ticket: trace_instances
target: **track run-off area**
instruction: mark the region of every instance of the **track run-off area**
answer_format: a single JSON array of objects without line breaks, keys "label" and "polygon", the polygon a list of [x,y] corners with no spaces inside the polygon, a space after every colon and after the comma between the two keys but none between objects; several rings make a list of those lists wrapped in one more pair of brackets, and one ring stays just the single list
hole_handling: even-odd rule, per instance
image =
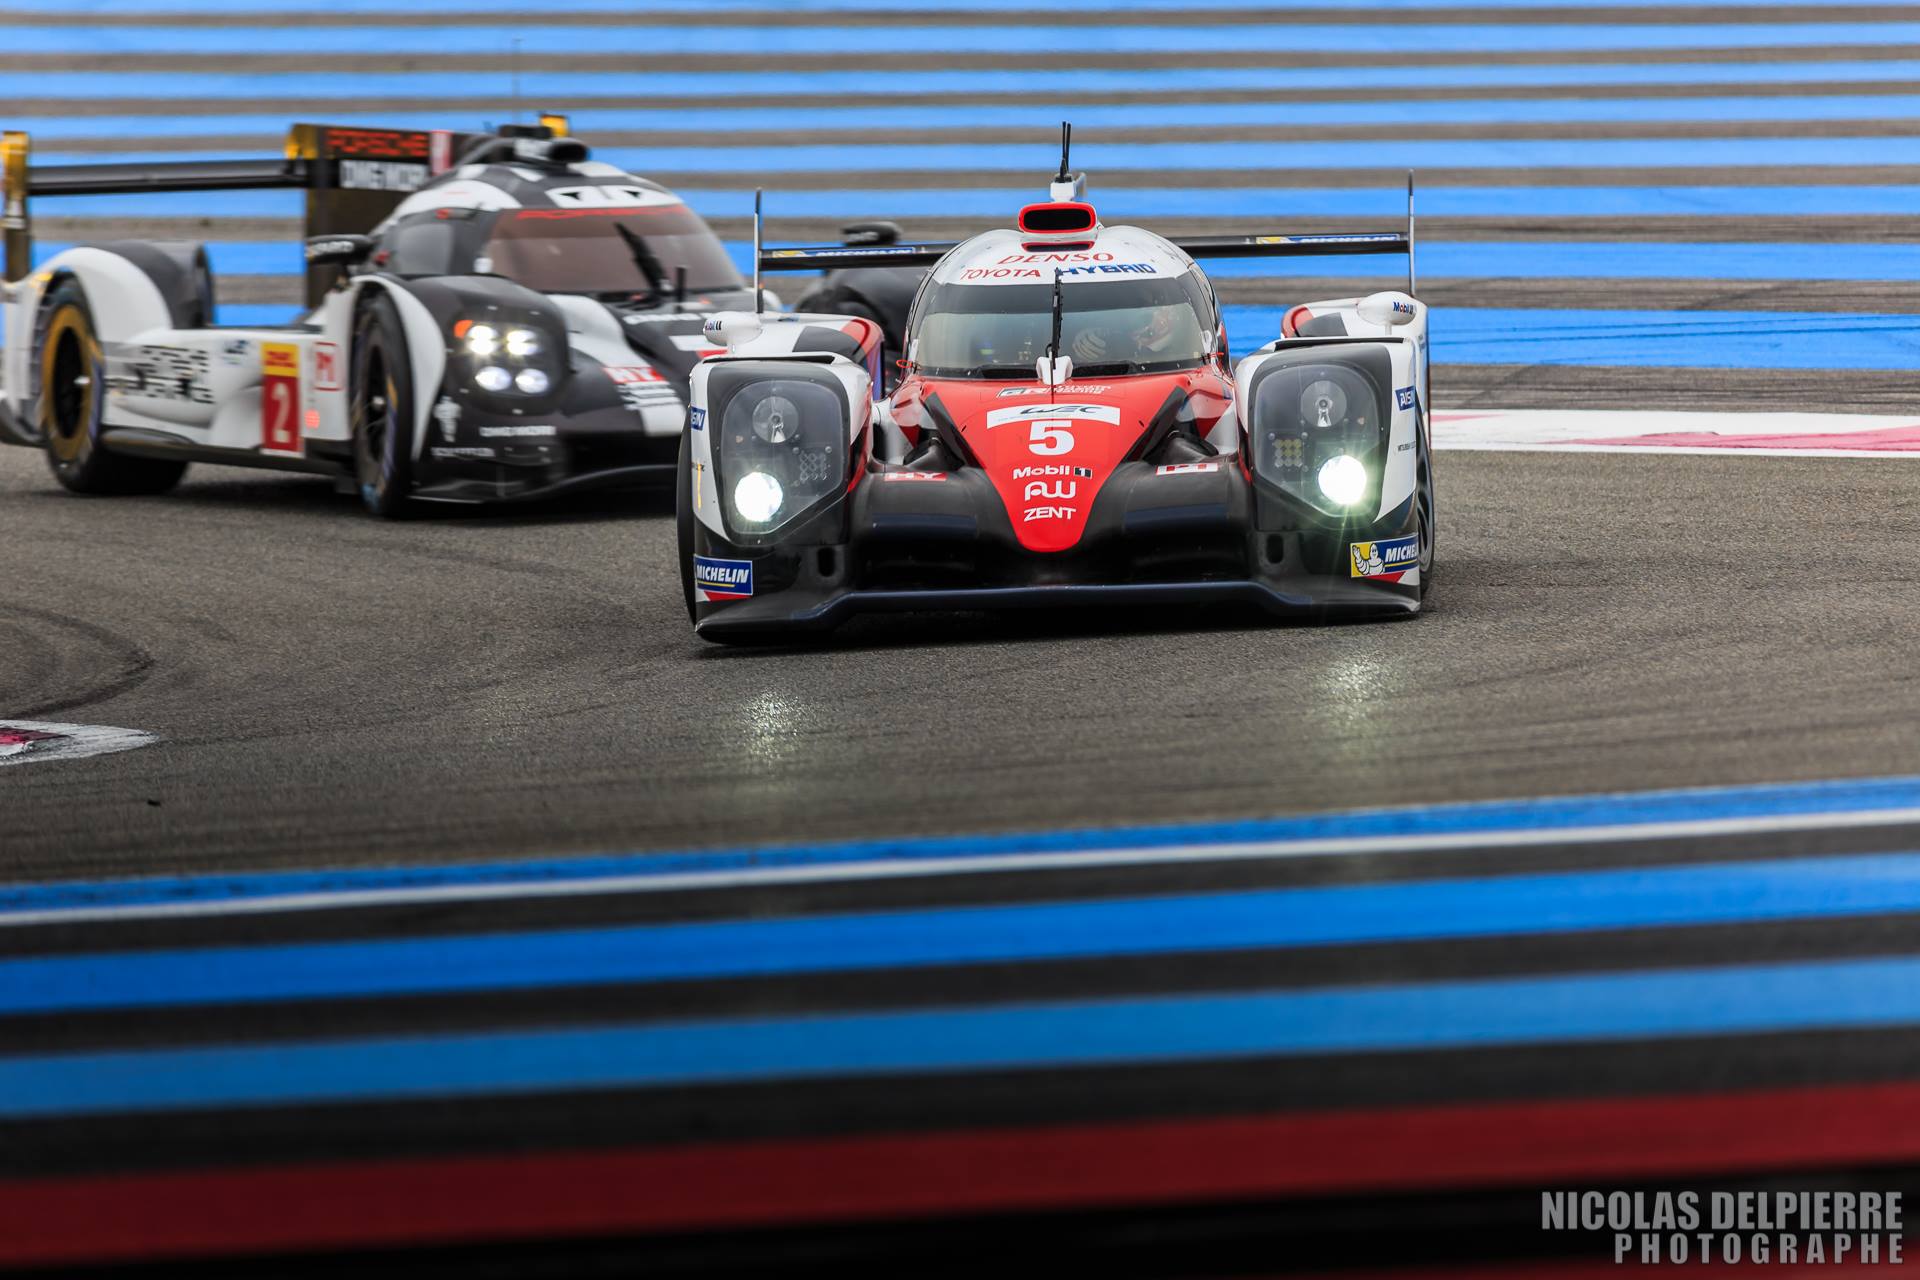
[{"label": "track run-off area", "polygon": [[[162,499],[75,499],[25,450],[0,454],[0,1266],[227,1256],[234,1275],[300,1274],[287,1255],[322,1249],[376,1268],[429,1245],[468,1275],[572,1274],[604,1256],[663,1275],[710,1265],[969,1275],[1017,1255],[1077,1271],[1265,1273],[1506,1255],[1529,1276],[1608,1264],[1607,1241],[1538,1232],[1544,1186],[1920,1184],[1920,590],[1920,14],[1907,5],[1354,0],[1261,9],[1122,0],[1035,20],[1023,4],[704,3],[696,14],[577,0],[530,20],[500,0],[267,11],[249,0],[0,0],[0,124],[33,133],[36,163],[276,154],[291,120],[469,128],[561,109],[602,157],[673,184],[743,256],[754,187],[765,187],[773,242],[831,242],[843,221],[888,216],[929,240],[1004,222],[1050,174],[1062,117],[1102,217],[1179,233],[1394,229],[1417,171],[1422,297],[1433,305],[1440,569],[1426,615],[1389,626],[1278,626],[1236,614],[871,618],[804,649],[722,650],[694,640],[680,604],[669,495],[603,495],[565,506],[375,522],[325,482],[200,466]],[[37,200],[38,247],[133,235],[209,241],[228,323],[290,319],[300,287],[298,192]],[[1288,304],[1398,285],[1401,261],[1220,264],[1234,349],[1265,342]]]}]

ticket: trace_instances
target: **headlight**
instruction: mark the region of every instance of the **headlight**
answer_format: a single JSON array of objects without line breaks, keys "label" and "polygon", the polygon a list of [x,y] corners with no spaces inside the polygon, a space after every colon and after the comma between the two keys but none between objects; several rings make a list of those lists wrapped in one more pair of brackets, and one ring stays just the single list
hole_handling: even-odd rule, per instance
[{"label": "headlight", "polygon": [[849,404],[846,391],[833,373],[822,366],[790,363],[736,361],[714,367],[708,375],[706,424],[715,453],[727,525],[735,539],[756,543],[846,492],[850,451],[848,439]]},{"label": "headlight", "polygon": [[481,368],[474,375],[476,383],[485,390],[496,393],[505,392],[514,382],[513,376],[503,367],[489,365]]},{"label": "headlight", "polygon": [[527,368],[520,371],[514,378],[514,384],[521,393],[538,396],[545,393],[550,388],[550,379],[546,373],[538,369]]},{"label": "headlight", "polygon": [[518,359],[522,359],[538,354],[542,348],[539,336],[535,331],[527,329],[512,329],[506,334],[505,347],[507,354]]},{"label": "headlight", "polygon": [[757,525],[768,525],[780,510],[784,495],[779,481],[765,471],[752,471],[743,476],[736,485],[734,491],[734,509],[744,521]]},{"label": "headlight", "polygon": [[1245,393],[1249,410],[1248,444],[1257,476],[1309,507],[1330,516],[1344,516],[1376,495],[1392,420],[1386,388],[1392,384],[1392,367],[1383,353],[1304,351],[1289,356],[1285,353],[1255,371]]},{"label": "headlight", "polygon": [[499,348],[499,333],[494,327],[484,324],[474,324],[467,328],[465,339],[468,351],[476,357],[483,359],[493,356]]},{"label": "headlight", "polygon": [[1368,474],[1364,465],[1352,456],[1341,453],[1326,461],[1319,470],[1317,479],[1320,490],[1331,501],[1342,506],[1349,506],[1359,501],[1365,494],[1368,484]]}]

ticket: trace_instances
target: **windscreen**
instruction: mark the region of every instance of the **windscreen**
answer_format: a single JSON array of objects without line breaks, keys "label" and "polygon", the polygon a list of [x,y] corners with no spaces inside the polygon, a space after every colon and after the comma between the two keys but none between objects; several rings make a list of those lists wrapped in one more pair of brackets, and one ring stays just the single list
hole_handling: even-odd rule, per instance
[{"label": "windscreen", "polygon": [[506,277],[538,292],[604,295],[666,295],[673,291],[676,269],[685,266],[689,292],[715,292],[746,287],[720,242],[698,216],[681,204],[633,209],[601,210],[511,210],[500,213],[477,269]]},{"label": "windscreen", "polygon": [[[1177,276],[1062,282],[1061,354],[1072,358],[1077,372],[1098,373],[1159,372],[1196,366],[1203,361],[1215,322],[1209,294],[1195,271]],[[922,372],[935,376],[1031,377],[1034,362],[1046,354],[1052,330],[1053,284],[990,285],[947,283],[931,285],[920,305],[912,357]]]}]

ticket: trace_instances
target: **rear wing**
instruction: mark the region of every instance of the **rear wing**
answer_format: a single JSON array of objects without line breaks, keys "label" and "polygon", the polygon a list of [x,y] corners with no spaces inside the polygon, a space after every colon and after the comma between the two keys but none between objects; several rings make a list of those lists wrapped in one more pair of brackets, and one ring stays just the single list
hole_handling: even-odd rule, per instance
[{"label": "rear wing", "polygon": [[[1414,192],[1413,174],[1408,174],[1405,231],[1287,235],[1206,236],[1171,240],[1193,259],[1322,256],[1406,253],[1408,262],[1407,292],[1413,295],[1416,286]],[[756,249],[756,268],[761,271],[829,270],[868,267],[914,267],[934,265],[959,242],[927,242],[914,244],[854,245]],[[758,247],[761,235],[759,202],[756,196],[755,242]]]},{"label": "rear wing", "polygon": [[[564,116],[543,113],[537,126],[505,126],[496,134],[299,124],[291,126],[281,158],[86,164],[32,167],[30,136],[23,131],[0,134],[0,239],[4,239],[4,280],[20,280],[32,270],[32,228],[29,198],[174,192],[294,189],[305,191],[305,236],[365,233],[391,213],[411,193],[454,166],[477,145],[501,136],[544,138],[566,136],[569,124]],[[306,269],[306,304],[314,307],[336,280],[342,268],[331,264],[309,264]]]}]

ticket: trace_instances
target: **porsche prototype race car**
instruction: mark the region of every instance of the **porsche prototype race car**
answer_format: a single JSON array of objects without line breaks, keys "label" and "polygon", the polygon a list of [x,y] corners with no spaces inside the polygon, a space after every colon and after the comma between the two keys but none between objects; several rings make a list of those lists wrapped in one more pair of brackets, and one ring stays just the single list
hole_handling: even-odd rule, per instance
[{"label": "porsche prototype race car", "polygon": [[690,426],[680,464],[680,547],[686,604],[699,636],[715,640],[749,639],[830,627],[858,611],[1231,602],[1313,618],[1417,613],[1433,578],[1435,512],[1428,416],[1427,310],[1408,290],[1290,307],[1275,339],[1232,365],[1216,294],[1195,258],[1389,252],[1412,252],[1411,212],[1406,234],[1165,238],[1134,226],[1104,226],[1063,168],[1046,201],[1020,209],[1015,225],[953,244],[770,250],[758,258],[767,269],[898,267],[933,262],[905,325],[905,375],[891,396],[878,395],[881,326],[869,316],[718,314],[707,325],[723,351],[692,372]]},{"label": "porsche prototype race car", "polygon": [[332,473],[376,514],[394,515],[415,499],[492,503],[673,474],[691,369],[707,347],[701,320],[709,311],[757,305],[722,245],[695,213],[664,187],[589,158],[584,143],[535,127],[466,139],[451,154],[447,135],[301,126],[319,132],[308,185],[385,214],[351,234],[338,217],[305,244],[315,288],[303,319],[281,327],[217,327],[206,254],[198,244],[120,243],[63,250],[5,292],[0,371],[0,435],[43,449],[60,484],[82,493],[152,493],[170,488],[193,460]]}]

